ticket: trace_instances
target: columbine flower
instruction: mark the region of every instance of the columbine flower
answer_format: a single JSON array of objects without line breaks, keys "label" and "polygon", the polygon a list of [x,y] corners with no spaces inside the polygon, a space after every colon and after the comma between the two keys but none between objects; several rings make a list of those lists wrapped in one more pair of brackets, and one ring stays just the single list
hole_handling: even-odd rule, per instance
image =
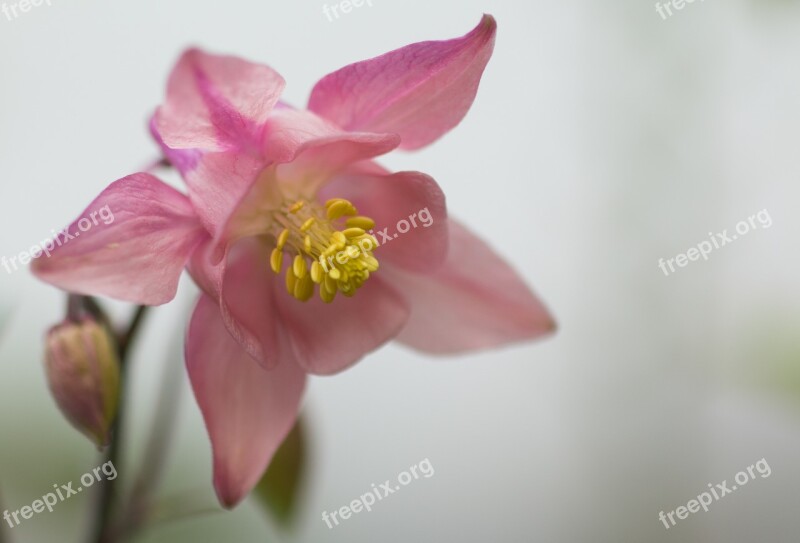
[{"label": "columbine flower", "polygon": [[[153,116],[150,128],[164,152],[186,181],[188,198],[145,172],[124,178],[108,187],[89,208],[109,205],[117,220],[56,249],[52,257],[35,262],[37,276],[66,290],[155,305],[171,301],[185,265],[203,292],[192,318],[186,342],[186,366],[213,445],[215,487],[222,503],[231,506],[241,500],[258,480],[295,420],[307,374],[335,374],[393,338],[415,349],[433,353],[454,353],[533,338],[553,330],[552,319],[516,273],[483,242],[447,216],[444,194],[432,178],[420,172],[390,173],[371,160],[397,147],[411,151],[432,143],[460,122],[470,107],[494,45],[496,24],[489,15],[470,33],[455,40],[417,43],[329,74],[315,85],[306,111],[278,101],[285,82],[272,68],[192,49],[182,56],[169,78],[166,101]],[[430,227],[416,228],[377,248],[374,234],[423,209],[434,219]]]},{"label": "columbine flower", "polygon": [[46,348],[46,371],[50,387],[58,406],[67,419],[78,429],[90,438],[100,447],[109,444],[110,429],[117,412],[120,374],[119,361],[114,340],[109,332],[100,324],[89,317],[77,322],[68,320],[51,329],[47,335]]}]

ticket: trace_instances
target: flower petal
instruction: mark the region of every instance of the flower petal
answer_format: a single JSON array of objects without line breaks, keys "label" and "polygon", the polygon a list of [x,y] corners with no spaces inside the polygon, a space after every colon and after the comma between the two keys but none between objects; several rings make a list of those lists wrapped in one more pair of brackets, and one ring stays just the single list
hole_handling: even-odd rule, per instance
[{"label": "flower petal", "polygon": [[481,76],[492,54],[496,31],[496,21],[489,15],[485,15],[477,27],[464,37],[446,41],[432,41],[416,43],[372,59],[350,65],[326,76],[317,83],[311,94],[308,109],[330,120],[347,130],[397,133],[402,137],[401,149],[413,150],[430,144],[458,124],[467,113],[476,95]]},{"label": "flower petal", "polygon": [[254,155],[228,151],[223,152],[207,153],[198,158],[193,168],[182,174],[189,189],[189,197],[205,227],[215,237],[221,235],[224,224],[250,189],[265,167],[264,160]]},{"label": "flower petal", "polygon": [[170,75],[165,103],[156,113],[153,126],[163,144],[172,149],[196,149],[219,150],[229,148],[258,148],[261,126],[280,97],[285,85],[283,78],[269,67],[251,63],[235,57],[209,54],[197,49],[190,49],[183,54]]},{"label": "flower petal", "polygon": [[382,270],[386,279],[408,299],[413,311],[407,326],[398,337],[398,341],[419,350],[436,354],[449,354],[488,348],[519,341],[530,340],[554,331],[555,323],[545,307],[528,288],[518,274],[483,242],[461,225],[450,219],[450,249],[446,263],[432,275],[414,275],[395,269]]},{"label": "flower petal", "polygon": [[[374,165],[375,173],[345,173],[328,183],[321,192],[321,199],[340,197],[350,200],[362,214],[375,220],[376,226],[373,232],[379,244],[375,254],[382,263],[387,262],[411,271],[430,273],[444,262],[448,249],[448,218],[444,193],[433,178],[420,172],[400,172],[391,174]],[[366,171],[361,166],[358,171]]]},{"label": "flower petal", "polygon": [[397,147],[400,141],[396,134],[374,133],[359,131],[345,131],[329,121],[309,111],[287,108],[275,109],[265,124],[264,133],[264,154],[269,162],[282,164],[303,162],[308,160],[309,151],[317,149],[327,149],[331,143],[350,143],[354,145],[345,153],[328,153],[325,165],[331,168],[340,167],[356,160],[375,157],[386,153]]},{"label": "flower petal", "polygon": [[159,305],[170,301],[175,295],[181,271],[195,248],[208,235],[200,224],[187,197],[149,174],[140,173],[126,177],[111,184],[83,213],[81,217],[56,237],[56,247],[50,251],[51,255],[42,254],[32,265],[34,274],[42,280],[64,290],[82,294],[104,296],[146,305]]},{"label": "flower petal", "polygon": [[282,289],[276,295],[281,316],[286,330],[292,341],[297,362],[308,374],[329,375],[342,371],[396,336],[406,323],[409,315],[408,307],[403,297],[385,284],[377,277],[371,277],[352,298],[340,296],[331,304],[326,304],[316,296],[306,303],[300,303]]},{"label": "flower petal", "polygon": [[214,459],[214,485],[220,502],[227,507],[235,506],[251,491],[266,469],[273,455],[294,424],[305,385],[305,374],[290,360],[283,360],[275,369],[268,371],[256,364],[228,333],[216,303],[210,297],[202,296],[196,308],[190,324],[186,347],[186,361],[191,383],[211,440]]}]

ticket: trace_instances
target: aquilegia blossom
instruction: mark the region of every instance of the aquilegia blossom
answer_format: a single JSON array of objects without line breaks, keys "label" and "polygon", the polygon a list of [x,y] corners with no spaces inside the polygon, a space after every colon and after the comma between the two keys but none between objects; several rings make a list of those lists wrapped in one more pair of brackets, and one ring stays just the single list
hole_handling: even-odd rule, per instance
[{"label": "aquilegia blossom", "polygon": [[[223,505],[234,506],[252,489],[295,420],[307,374],[327,375],[342,371],[392,338],[424,352],[448,354],[535,338],[554,329],[550,315],[514,271],[485,244],[447,216],[444,194],[432,178],[416,171],[390,173],[371,160],[396,148],[415,150],[433,142],[459,123],[471,106],[494,44],[496,23],[486,15],[473,31],[459,39],[418,43],[343,68],[322,78],[314,87],[306,110],[296,109],[279,100],[285,83],[275,70],[236,58],[189,50],[180,59],[169,78],[166,100],[153,117],[149,127],[170,163],[180,171],[187,185],[188,197],[144,172],[113,182],[89,207],[109,206],[117,217],[113,224],[94,230],[56,249],[51,258],[38,260],[33,268],[38,277],[65,290],[156,306],[172,300],[184,267],[203,291],[191,320],[186,342],[186,359],[190,379],[214,447],[214,486]],[[415,228],[379,248],[374,234],[423,209],[433,220],[429,227]]]}]

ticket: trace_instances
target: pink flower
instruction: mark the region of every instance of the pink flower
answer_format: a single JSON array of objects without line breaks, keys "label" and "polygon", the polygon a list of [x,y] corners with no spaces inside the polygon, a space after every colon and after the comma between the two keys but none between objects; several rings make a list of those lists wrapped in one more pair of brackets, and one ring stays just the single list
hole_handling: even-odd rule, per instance
[{"label": "pink flower", "polygon": [[[472,32],[455,40],[417,43],[344,68],[322,78],[312,91],[307,110],[297,110],[279,101],[285,82],[274,70],[239,59],[190,50],[181,57],[169,79],[166,101],[154,115],[150,128],[171,163],[179,169],[188,186],[188,198],[145,172],[113,182],[88,209],[109,205],[117,220],[68,242],[34,265],[37,276],[65,290],[154,305],[173,299],[182,268],[186,267],[203,292],[191,320],[186,343],[187,369],[213,445],[215,489],[223,505],[234,506],[252,489],[295,420],[308,374],[334,375],[393,338],[420,351],[444,354],[487,348],[540,336],[555,328],[550,315],[513,270],[482,241],[447,216],[444,194],[432,178],[420,172],[390,173],[371,160],[398,147],[409,151],[432,143],[460,122],[470,107],[493,48],[497,24],[488,14]],[[433,220],[375,248],[375,233],[423,210]]]}]

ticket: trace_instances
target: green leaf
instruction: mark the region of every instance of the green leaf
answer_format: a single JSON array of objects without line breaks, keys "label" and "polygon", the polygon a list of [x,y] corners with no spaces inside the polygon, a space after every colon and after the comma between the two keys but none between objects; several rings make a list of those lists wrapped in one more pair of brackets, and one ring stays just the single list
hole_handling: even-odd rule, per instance
[{"label": "green leaf", "polygon": [[282,527],[288,527],[293,520],[298,502],[299,492],[307,462],[305,429],[302,419],[298,418],[297,422],[274,456],[265,474],[252,492]]}]

